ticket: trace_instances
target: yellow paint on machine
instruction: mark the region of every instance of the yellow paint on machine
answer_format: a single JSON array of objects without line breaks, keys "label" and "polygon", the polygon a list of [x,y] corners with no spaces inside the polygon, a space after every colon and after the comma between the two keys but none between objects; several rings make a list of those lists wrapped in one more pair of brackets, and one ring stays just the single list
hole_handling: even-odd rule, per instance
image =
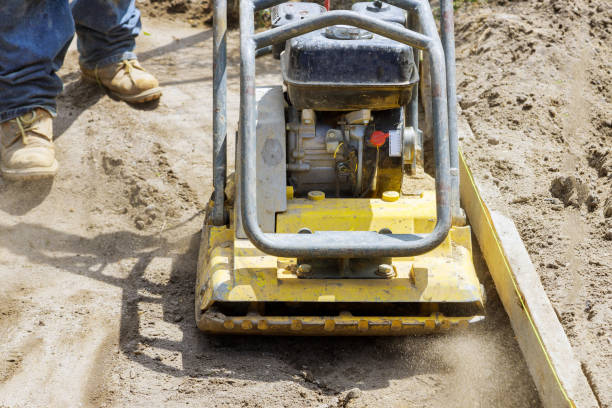
[{"label": "yellow paint on machine", "polygon": [[198,321],[198,326],[202,331],[218,333],[270,335],[297,335],[301,336],[320,335],[349,336],[394,336],[416,334],[424,334],[447,331],[459,328],[466,328],[468,325],[482,320],[483,316],[465,317],[447,317],[437,313],[428,316],[416,317],[405,317],[337,316],[259,316],[255,315],[238,317],[223,316],[218,313],[201,313],[202,317]]},{"label": "yellow paint on machine", "polygon": [[[392,262],[398,275],[391,279],[300,279],[295,272],[296,260],[267,255],[252,245],[248,239],[236,239],[232,227],[208,227],[203,230],[196,293],[196,310],[199,328],[208,332],[250,333],[254,334],[385,335],[419,333],[464,326],[471,322],[481,320],[483,316],[447,317],[438,312],[423,316],[355,316],[349,315],[325,316],[260,316],[254,312],[246,316],[225,316],[210,309],[217,302],[248,302],[254,305],[270,302],[361,303],[407,303],[440,304],[449,302],[482,304],[481,288],[472,263],[471,231],[469,227],[453,227],[445,241],[437,248],[420,256],[405,258],[393,258]],[[392,202],[375,199],[325,199],[318,201],[303,199],[289,199],[287,211],[277,215],[277,233],[295,233],[304,227],[314,231],[377,231],[388,229],[395,233],[428,233],[435,227],[435,195],[430,191],[418,196],[408,196]]]}]

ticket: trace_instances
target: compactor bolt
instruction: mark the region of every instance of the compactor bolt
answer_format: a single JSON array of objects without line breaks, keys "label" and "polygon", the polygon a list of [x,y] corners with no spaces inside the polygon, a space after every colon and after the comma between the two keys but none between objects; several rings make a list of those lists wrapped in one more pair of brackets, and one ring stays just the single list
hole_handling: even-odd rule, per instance
[{"label": "compactor bolt", "polygon": [[302,321],[298,319],[296,319],[291,321],[291,329],[297,331],[302,330]]},{"label": "compactor bolt", "polygon": [[391,330],[396,331],[400,330],[402,328],[402,324],[401,320],[393,320],[391,323]]},{"label": "compactor bolt", "polygon": [[395,269],[394,269],[392,265],[386,264],[379,264],[377,272],[376,270],[376,275],[389,279],[395,277],[396,275]]},{"label": "compactor bolt", "polygon": [[306,276],[310,274],[312,270],[312,266],[309,264],[300,264],[297,269],[297,273],[296,273],[298,277],[302,277]]},{"label": "compactor bolt", "polygon": [[320,201],[325,199],[325,193],[321,191],[315,191],[317,190],[308,192],[308,198],[313,201]]},{"label": "compactor bolt", "polygon": [[344,162],[338,162],[336,166],[336,170],[339,175],[345,175],[350,173],[350,169],[346,163]]},{"label": "compactor bolt", "polygon": [[386,202],[393,202],[397,201],[400,197],[399,193],[396,191],[385,191],[382,195],[382,200]]}]

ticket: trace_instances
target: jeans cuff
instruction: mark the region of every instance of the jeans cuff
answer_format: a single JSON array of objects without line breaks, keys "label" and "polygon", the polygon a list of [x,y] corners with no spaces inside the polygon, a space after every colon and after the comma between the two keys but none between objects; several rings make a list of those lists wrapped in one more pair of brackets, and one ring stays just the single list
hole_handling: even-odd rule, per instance
[{"label": "jeans cuff", "polygon": [[0,113],[0,123],[8,121],[14,119],[27,113],[37,108],[41,108],[49,112],[49,113],[54,119],[57,115],[55,106],[45,105],[29,105],[26,106]]},{"label": "jeans cuff", "polygon": [[80,63],[85,69],[92,70],[96,69],[96,67],[100,68],[119,62],[123,60],[129,60],[137,58],[136,54],[132,51],[124,51],[124,52],[110,56],[104,58],[94,63],[86,63],[81,60]]}]

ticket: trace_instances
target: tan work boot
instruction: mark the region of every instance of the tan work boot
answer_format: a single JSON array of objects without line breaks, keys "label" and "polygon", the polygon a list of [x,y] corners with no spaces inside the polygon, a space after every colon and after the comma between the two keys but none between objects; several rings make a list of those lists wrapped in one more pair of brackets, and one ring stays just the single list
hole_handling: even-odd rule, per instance
[{"label": "tan work boot", "polygon": [[49,112],[38,107],[32,111],[14,119],[4,122],[0,124],[0,170],[5,179],[29,179],[54,176],[57,172],[58,164],[55,158],[55,151],[52,139],[52,117]]},{"label": "tan work boot", "polygon": [[97,83],[106,88],[115,96],[127,102],[134,103],[141,103],[151,101],[160,98],[162,92],[157,79],[143,68],[136,59],[122,61],[102,67],[97,67],[94,69],[87,69],[81,66],[82,75],[84,79]]}]

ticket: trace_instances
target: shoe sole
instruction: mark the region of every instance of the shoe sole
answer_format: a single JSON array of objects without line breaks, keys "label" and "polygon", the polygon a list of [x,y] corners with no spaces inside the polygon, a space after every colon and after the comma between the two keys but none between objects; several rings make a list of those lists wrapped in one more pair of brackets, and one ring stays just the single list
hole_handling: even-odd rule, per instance
[{"label": "shoe sole", "polygon": [[158,88],[153,88],[136,95],[126,95],[120,94],[109,89],[109,92],[116,97],[126,102],[131,103],[143,103],[148,102],[159,99],[162,94],[161,88],[157,87]]},{"label": "shoe sole", "polygon": [[57,174],[58,168],[58,163],[56,159],[51,166],[47,167],[37,167],[26,169],[8,169],[0,165],[0,172],[2,173],[2,177],[7,180],[31,180],[44,178],[53,177]]},{"label": "shoe sole", "polygon": [[149,89],[135,95],[129,95],[118,93],[103,85],[95,78],[82,73],[82,78],[89,82],[95,83],[101,86],[117,98],[129,103],[143,103],[148,102],[159,99],[162,95],[162,91],[160,87]]}]

